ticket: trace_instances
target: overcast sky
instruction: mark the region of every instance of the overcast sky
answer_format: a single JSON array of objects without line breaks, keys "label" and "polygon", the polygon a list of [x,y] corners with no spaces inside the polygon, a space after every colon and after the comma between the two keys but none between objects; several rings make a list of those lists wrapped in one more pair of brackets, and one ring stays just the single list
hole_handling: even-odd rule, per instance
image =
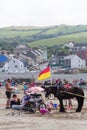
[{"label": "overcast sky", "polygon": [[83,24],[87,24],[87,0],[0,0],[0,27],[13,26],[43,26],[58,25],[62,24],[73,25]]}]

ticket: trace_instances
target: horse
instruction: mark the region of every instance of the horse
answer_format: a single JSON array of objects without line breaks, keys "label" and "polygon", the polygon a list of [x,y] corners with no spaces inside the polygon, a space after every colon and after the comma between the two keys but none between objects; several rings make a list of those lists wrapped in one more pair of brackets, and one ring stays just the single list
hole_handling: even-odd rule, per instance
[{"label": "horse", "polygon": [[66,90],[66,88],[62,87],[50,86],[46,88],[45,89],[45,97],[49,97],[50,94],[53,94],[58,100],[59,98],[60,106],[60,110],[58,111],[62,112],[66,112],[63,104],[63,100],[66,99],[71,99],[76,98],[77,102],[78,102],[78,106],[76,110],[76,112],[81,112],[84,102],[84,93],[83,89],[76,87],[78,86],[73,86],[70,88]]}]

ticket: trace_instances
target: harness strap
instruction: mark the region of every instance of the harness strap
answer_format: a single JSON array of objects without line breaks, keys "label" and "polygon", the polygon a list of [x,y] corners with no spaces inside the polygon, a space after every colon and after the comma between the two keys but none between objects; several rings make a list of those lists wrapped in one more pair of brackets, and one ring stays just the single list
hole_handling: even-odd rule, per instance
[{"label": "harness strap", "polygon": [[65,91],[61,91],[59,92],[66,93],[72,95],[73,95],[85,98],[86,97],[78,94],[76,94],[69,92]]}]

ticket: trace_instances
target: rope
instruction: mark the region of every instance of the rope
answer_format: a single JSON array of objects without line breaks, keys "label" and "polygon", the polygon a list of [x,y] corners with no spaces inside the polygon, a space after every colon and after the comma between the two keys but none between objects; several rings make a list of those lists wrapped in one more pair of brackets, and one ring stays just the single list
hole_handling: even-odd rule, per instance
[{"label": "rope", "polygon": [[69,92],[63,91],[59,91],[65,93],[72,95],[79,96],[80,97],[87,98],[87,97],[77,94],[76,94]]}]

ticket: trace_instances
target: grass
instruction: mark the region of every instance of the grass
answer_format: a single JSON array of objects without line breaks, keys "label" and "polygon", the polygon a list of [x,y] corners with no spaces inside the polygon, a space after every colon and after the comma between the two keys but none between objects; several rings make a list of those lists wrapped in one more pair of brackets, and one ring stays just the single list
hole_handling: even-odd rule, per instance
[{"label": "grass", "polygon": [[79,43],[83,42],[87,42],[87,32],[83,32],[81,33],[77,33],[63,36],[61,36],[53,38],[41,40],[30,43],[29,42],[29,46],[41,46],[39,45],[51,46],[61,44],[65,44],[63,43],[71,41],[75,42],[79,42]]},{"label": "grass", "polygon": [[[0,38],[3,42],[3,39],[8,38],[10,41],[10,38],[21,37],[23,41],[23,37],[24,39],[24,41],[30,46],[41,46],[39,45],[47,46],[51,46],[61,44],[65,44],[63,43],[71,41],[75,42],[79,42],[80,43],[85,42],[86,44],[87,40],[87,25],[82,25],[72,26],[62,25],[58,25],[60,26],[56,26],[40,27],[32,27],[24,26],[26,27],[20,26],[16,27],[12,26],[13,27],[1,28],[0,31]],[[28,38],[33,39],[34,42],[29,42],[28,44]],[[18,41],[19,42],[21,43],[21,39],[19,38],[20,39],[16,39],[20,41]],[[16,43],[17,41],[15,39]],[[31,36],[34,35],[33,37]],[[43,36],[44,34],[44,38]],[[49,36],[51,37],[48,37]]]},{"label": "grass", "polygon": [[40,30],[36,31],[38,30],[23,31],[25,30],[22,31],[21,29],[20,31],[14,30],[3,30],[5,31],[1,30],[0,31],[0,38],[13,38],[19,36],[21,37],[32,36],[32,35],[40,32]]}]

